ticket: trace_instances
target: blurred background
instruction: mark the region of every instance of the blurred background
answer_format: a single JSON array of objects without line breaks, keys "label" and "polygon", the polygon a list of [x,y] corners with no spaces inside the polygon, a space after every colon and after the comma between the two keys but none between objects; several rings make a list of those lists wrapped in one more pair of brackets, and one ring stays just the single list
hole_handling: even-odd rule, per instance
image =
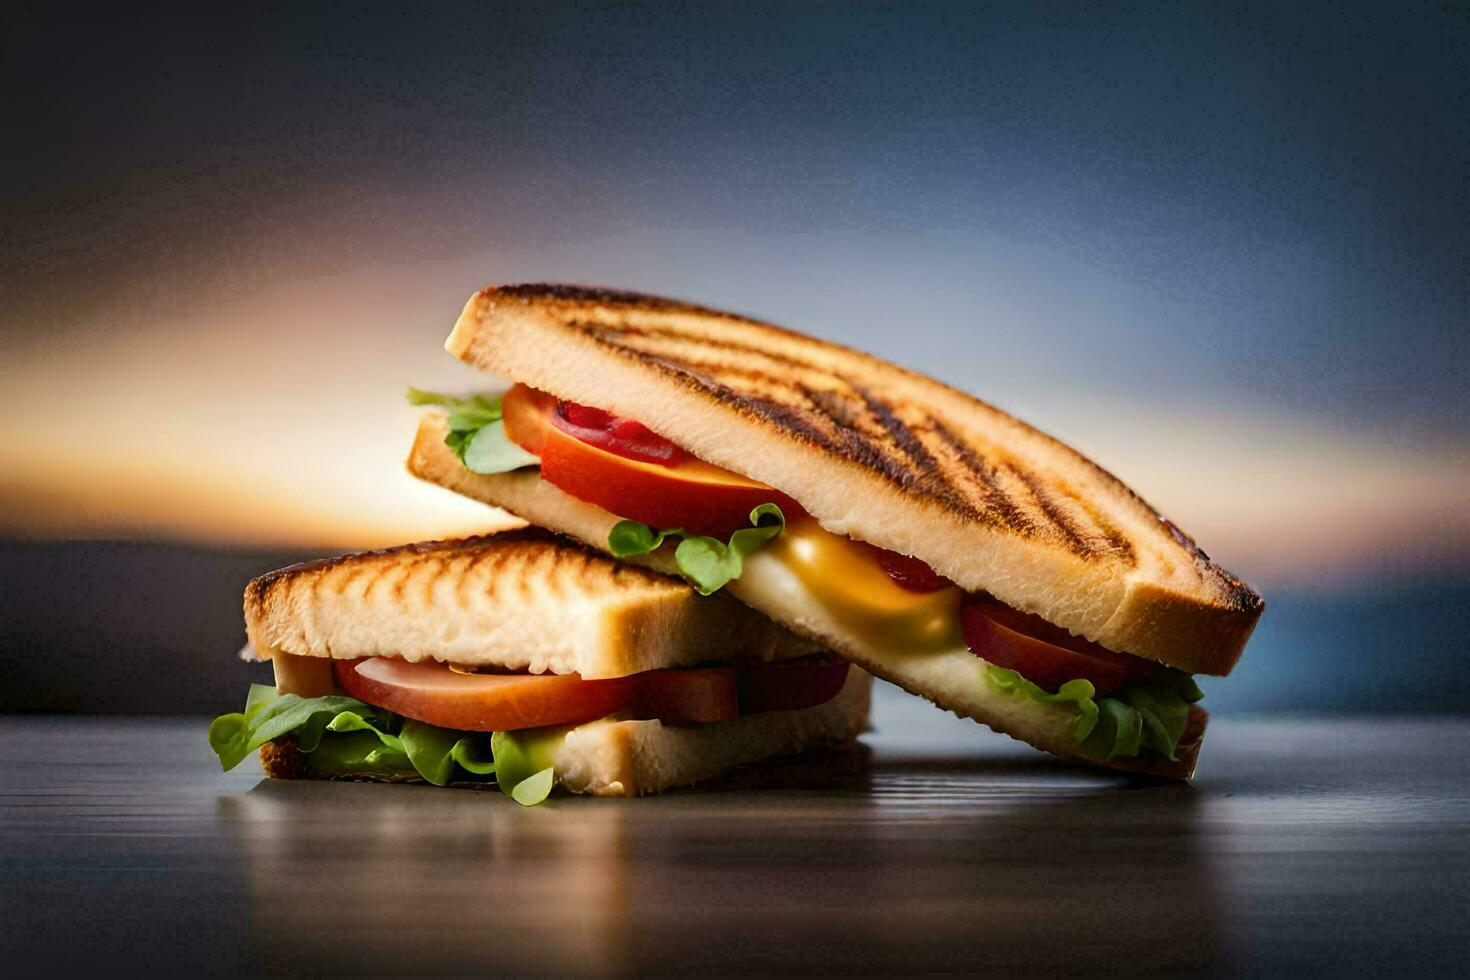
[{"label": "blurred background", "polygon": [[0,379],[0,711],[234,711],[254,671],[236,661],[244,581],[290,560],[493,526],[494,513],[413,481],[402,469],[416,413],[402,401],[405,385],[469,390],[485,384],[440,347],[466,296],[488,282],[563,280],[652,291],[730,308],[874,352],[974,392],[1076,445],[1122,477],[1269,599],[1256,639],[1233,678],[1206,684],[1216,711],[1464,711],[1470,679],[1462,664],[1470,618],[1470,271],[1470,4],[1441,0],[1410,4],[1114,5],[1066,4],[447,4],[390,13],[371,5],[315,3],[217,12],[208,5],[7,4],[4,15]]}]

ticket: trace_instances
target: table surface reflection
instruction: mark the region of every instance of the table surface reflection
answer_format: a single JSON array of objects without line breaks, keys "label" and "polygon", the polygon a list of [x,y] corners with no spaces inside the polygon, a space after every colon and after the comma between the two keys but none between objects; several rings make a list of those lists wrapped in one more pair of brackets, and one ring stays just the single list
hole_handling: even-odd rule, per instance
[{"label": "table surface reflection", "polygon": [[1216,720],[1193,786],[1131,782],[1056,761],[935,711],[891,703],[860,748],[738,774],[703,787],[635,801],[562,798],[525,810],[498,794],[402,786],[264,782],[254,764],[220,775],[197,720],[0,717],[0,860],[6,897],[0,958],[10,967],[207,972],[668,974],[1017,972],[1457,972],[1470,952],[1465,904],[1470,873],[1470,720]]}]

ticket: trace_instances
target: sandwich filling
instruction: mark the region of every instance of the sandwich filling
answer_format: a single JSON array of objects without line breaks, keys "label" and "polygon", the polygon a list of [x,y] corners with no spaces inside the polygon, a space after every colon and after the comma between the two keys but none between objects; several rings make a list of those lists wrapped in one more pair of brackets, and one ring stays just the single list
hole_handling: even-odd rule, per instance
[{"label": "sandwich filling", "polygon": [[437,404],[449,410],[447,443],[469,470],[493,474],[538,465],[541,479],[569,495],[620,517],[605,545],[617,557],[633,557],[668,548],[680,573],[700,592],[707,595],[740,578],[744,592],[769,596],[780,608],[813,608],[888,658],[980,661],[986,686],[1008,698],[1064,707],[1070,712],[1070,733],[1083,754],[1106,761],[1148,753],[1172,760],[1189,724],[1190,705],[1202,696],[1190,675],[1155,662],[1105,648],[982,593],[965,592],[918,559],[826,531],[791,498],[771,487],[698,459],[639,423],[516,384],[500,402],[489,398],[457,399],[410,390],[413,404]]},{"label": "sandwich filling", "polygon": [[428,782],[437,785],[497,785],[526,806],[544,800],[556,781],[552,760],[566,735],[580,725],[599,720],[657,720],[666,725],[704,725],[767,712],[800,710],[828,703],[841,691],[851,668],[839,658],[819,655],[774,662],[741,660],[708,667],[657,669],[621,677],[587,680],[575,674],[535,674],[460,667],[435,661],[411,662],[387,656],[336,660],[274,652],[277,686],[252,685],[244,711],[221,716],[212,723],[208,738],[226,771],[268,743],[289,744],[312,773],[326,777]]}]

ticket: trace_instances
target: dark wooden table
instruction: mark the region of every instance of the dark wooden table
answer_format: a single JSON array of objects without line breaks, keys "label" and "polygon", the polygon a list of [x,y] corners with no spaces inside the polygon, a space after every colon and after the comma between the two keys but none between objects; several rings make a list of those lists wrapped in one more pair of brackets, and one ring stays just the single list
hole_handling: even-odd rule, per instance
[{"label": "dark wooden table", "polygon": [[415,787],[263,782],[254,764],[220,775],[196,720],[0,717],[0,863],[5,901],[0,933],[0,969],[182,977],[201,972],[865,973],[998,972],[1460,973],[1470,954],[1470,720],[1216,721],[1193,786],[1133,783],[1052,760],[906,699],[886,698],[863,749],[734,776],[704,788],[633,801],[563,798],[526,810],[497,794]]}]

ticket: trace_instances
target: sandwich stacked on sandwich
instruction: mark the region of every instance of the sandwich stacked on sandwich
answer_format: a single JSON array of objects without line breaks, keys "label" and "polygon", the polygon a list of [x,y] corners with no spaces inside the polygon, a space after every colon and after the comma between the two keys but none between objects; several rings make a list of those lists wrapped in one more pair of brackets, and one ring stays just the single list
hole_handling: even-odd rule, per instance
[{"label": "sandwich stacked on sandwich", "polygon": [[446,344],[451,354],[513,383],[503,398],[454,398],[411,391],[411,401],[432,406],[422,419],[408,464],[413,474],[634,563],[683,577],[703,595],[727,592],[790,630],[945,708],[1054,753],[1113,767],[1185,779],[1192,773],[1206,721],[1193,673],[1226,675],[1236,663],[1262,610],[1262,599],[1116,478],[1067,446],[974,397],[865,354],[752,320],[665,299],[564,286],[530,285],[486,288],[471,298]]},{"label": "sandwich stacked on sandwich", "polygon": [[496,786],[527,804],[538,802],[557,784],[577,793],[632,796],[695,782],[747,763],[847,740],[866,726],[870,677],[725,596],[706,601],[679,580],[620,563],[541,530],[527,529],[456,541],[418,544],[298,565],[254,579],[245,592],[245,616],[251,649],[274,664],[276,685],[252,687],[244,712],[216,718],[208,737],[226,770],[257,749],[271,777],[425,782],[441,785]]}]

